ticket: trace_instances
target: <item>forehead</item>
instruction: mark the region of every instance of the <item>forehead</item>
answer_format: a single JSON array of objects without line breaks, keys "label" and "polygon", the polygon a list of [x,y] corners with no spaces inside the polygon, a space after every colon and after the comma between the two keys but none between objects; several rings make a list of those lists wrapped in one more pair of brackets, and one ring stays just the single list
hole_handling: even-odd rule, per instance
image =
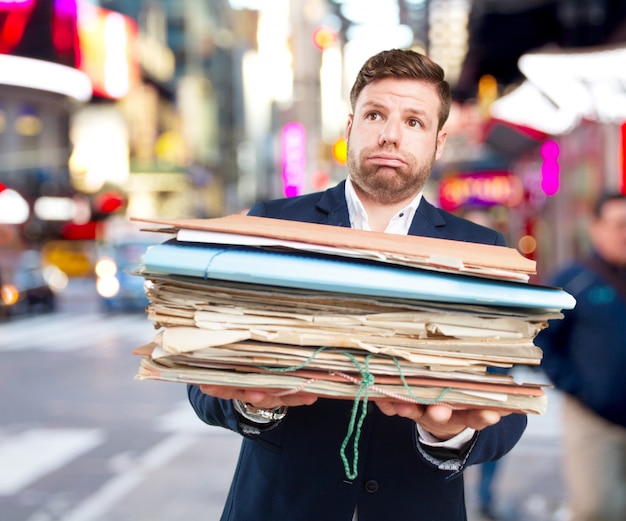
[{"label": "forehead", "polygon": [[606,221],[618,222],[621,223],[626,222],[626,199],[617,199],[615,200],[607,201],[603,206],[601,215],[603,220]]},{"label": "forehead", "polygon": [[428,112],[437,117],[440,106],[440,100],[434,85],[420,80],[410,79],[384,78],[375,81],[365,86],[360,93],[356,101],[355,109],[372,104],[387,106],[399,106],[404,109],[414,109],[423,112]]}]

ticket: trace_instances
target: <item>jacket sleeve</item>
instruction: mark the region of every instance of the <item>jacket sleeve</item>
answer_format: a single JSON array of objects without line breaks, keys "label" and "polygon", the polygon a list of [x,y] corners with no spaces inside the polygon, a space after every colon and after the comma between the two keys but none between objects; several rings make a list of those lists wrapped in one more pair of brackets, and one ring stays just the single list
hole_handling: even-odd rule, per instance
[{"label": "jacket sleeve", "polygon": [[468,446],[460,451],[434,448],[424,445],[417,441],[417,448],[422,457],[440,470],[450,472],[450,478],[454,478],[461,474],[467,466],[495,460],[500,458],[509,452],[518,442],[527,426],[527,415],[515,413],[504,417],[497,424],[476,432]]},{"label": "jacket sleeve", "polygon": [[520,413],[513,413],[504,417],[496,424],[486,428],[476,433],[475,442],[467,456],[466,461],[468,465],[495,460],[507,454],[517,443],[526,429],[527,423],[527,415]]},{"label": "jacket sleeve", "polygon": [[187,384],[187,391],[188,397],[193,409],[201,420],[209,425],[222,427],[238,433],[244,436],[253,438],[272,430],[282,422],[280,421],[273,422],[266,425],[261,425],[249,423],[243,420],[235,410],[233,404],[232,400],[226,400],[213,397],[202,393],[198,385]]},{"label": "jacket sleeve", "polygon": [[220,399],[202,393],[198,386],[189,384],[187,387],[187,392],[189,400],[198,417],[204,422],[210,425],[223,427],[236,432],[241,432],[238,417],[233,407],[232,401]]}]

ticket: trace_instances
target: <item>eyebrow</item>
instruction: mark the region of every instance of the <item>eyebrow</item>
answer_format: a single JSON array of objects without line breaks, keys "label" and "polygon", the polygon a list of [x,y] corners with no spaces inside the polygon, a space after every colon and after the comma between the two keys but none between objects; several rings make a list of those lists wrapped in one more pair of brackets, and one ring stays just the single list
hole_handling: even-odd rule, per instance
[{"label": "eyebrow", "polygon": [[[364,108],[385,109],[388,107],[383,103],[375,100],[370,101],[366,101],[362,104]],[[423,109],[413,108],[409,108],[404,111],[409,113],[428,117],[427,111]]]}]

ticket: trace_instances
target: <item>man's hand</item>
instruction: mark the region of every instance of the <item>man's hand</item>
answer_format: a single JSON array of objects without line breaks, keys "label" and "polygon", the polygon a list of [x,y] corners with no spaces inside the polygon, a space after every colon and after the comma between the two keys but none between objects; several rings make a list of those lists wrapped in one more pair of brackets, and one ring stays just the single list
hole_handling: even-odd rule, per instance
[{"label": "man's hand", "polygon": [[437,404],[425,406],[411,403],[381,400],[376,402],[379,408],[385,415],[390,416],[396,415],[414,420],[425,430],[442,441],[454,437],[468,427],[478,431],[499,422],[502,417],[511,413],[485,409],[476,409],[454,410],[444,405]]},{"label": "man's hand", "polygon": [[252,405],[259,408],[270,409],[281,406],[292,406],[310,405],[317,401],[317,396],[306,393],[297,393],[278,397],[273,395],[268,392],[250,389],[247,390],[228,386],[208,385],[200,385],[200,390],[204,393],[219,398],[230,400],[235,399]]}]

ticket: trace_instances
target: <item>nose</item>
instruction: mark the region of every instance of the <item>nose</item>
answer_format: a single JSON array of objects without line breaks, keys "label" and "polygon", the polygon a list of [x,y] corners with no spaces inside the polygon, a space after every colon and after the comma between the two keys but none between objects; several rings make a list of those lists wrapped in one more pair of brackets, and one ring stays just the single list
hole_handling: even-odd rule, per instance
[{"label": "nose", "polygon": [[383,146],[384,144],[398,145],[401,133],[400,128],[400,123],[392,118],[388,118],[385,122],[381,129],[379,141],[379,145]]}]

